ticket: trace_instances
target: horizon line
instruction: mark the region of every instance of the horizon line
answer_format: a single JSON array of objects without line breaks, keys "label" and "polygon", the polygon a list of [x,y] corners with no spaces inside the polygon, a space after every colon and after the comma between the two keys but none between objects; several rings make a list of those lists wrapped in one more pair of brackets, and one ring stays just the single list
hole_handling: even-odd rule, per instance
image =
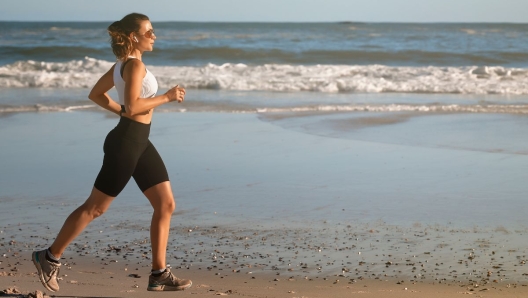
[{"label": "horizon line", "polygon": [[[172,22],[175,23],[244,23],[267,24],[283,24],[287,23],[294,24],[528,24],[528,22],[500,21],[428,21],[424,22],[414,21],[200,21],[168,20],[156,20],[155,23],[161,23],[159,22],[168,23]],[[8,20],[0,20],[0,22],[10,22],[43,23],[52,22],[59,23],[63,22],[76,23],[91,23],[112,22],[116,20],[97,20],[95,21],[81,20]]]}]

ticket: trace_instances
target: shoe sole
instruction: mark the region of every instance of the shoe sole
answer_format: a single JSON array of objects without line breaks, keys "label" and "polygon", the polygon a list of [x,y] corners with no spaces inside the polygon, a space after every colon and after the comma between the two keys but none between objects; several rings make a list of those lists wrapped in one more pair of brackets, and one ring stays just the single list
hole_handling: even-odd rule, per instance
[{"label": "shoe sole", "polygon": [[45,281],[44,277],[42,273],[42,268],[38,259],[38,252],[33,252],[32,255],[32,260],[38,272],[39,278],[43,286],[48,290],[52,292],[56,292],[56,290],[52,289]]},{"label": "shoe sole", "polygon": [[192,281],[190,284],[183,286],[178,286],[176,287],[164,285],[154,286],[148,286],[147,291],[182,291],[192,286]]}]

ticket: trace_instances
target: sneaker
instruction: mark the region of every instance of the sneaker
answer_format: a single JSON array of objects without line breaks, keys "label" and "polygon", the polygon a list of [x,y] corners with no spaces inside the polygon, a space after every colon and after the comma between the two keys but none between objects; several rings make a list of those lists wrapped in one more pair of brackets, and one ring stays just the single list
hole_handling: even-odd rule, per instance
[{"label": "sneaker", "polygon": [[40,280],[46,289],[50,291],[55,292],[59,290],[59,287],[57,277],[58,276],[61,264],[57,263],[49,262],[46,258],[47,250],[43,250],[41,251],[37,251],[32,253],[32,260],[37,269]]},{"label": "sneaker", "polygon": [[149,278],[149,282],[147,290],[150,291],[179,291],[184,290],[192,286],[192,281],[190,280],[180,279],[174,276],[170,271],[171,270],[167,268],[165,272],[160,276],[156,277],[151,274]]}]

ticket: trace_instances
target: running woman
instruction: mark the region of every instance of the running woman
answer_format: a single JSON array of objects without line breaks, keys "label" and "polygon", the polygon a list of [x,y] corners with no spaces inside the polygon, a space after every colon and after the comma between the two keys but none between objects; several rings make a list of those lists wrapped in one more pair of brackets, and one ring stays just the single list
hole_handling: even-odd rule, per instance
[{"label": "running woman", "polygon": [[[84,203],[69,215],[51,246],[45,250],[33,252],[32,259],[38,271],[39,278],[46,289],[54,292],[59,290],[58,277],[60,266],[60,258],[67,247],[87,226],[91,221],[100,216],[107,210],[114,199],[121,192],[132,176],[154,209],[150,229],[152,253],[152,268],[147,289],[149,291],[173,291],[184,290],[192,285],[192,281],[175,277],[166,266],[166,254],[171,218],[176,206],[166,168],[162,159],[149,139],[149,134],[154,108],[169,102],[183,102],[186,90],[177,85],[161,95],[156,96],[158,85],[154,75],[147,69],[142,61],[143,52],[152,52],[156,37],[153,27],[147,15],[132,13],[108,26],[108,32],[111,38],[111,47],[118,61],[98,81],[89,94],[89,98],[100,106],[121,116],[117,126],[109,132],[104,142],[104,157],[102,167],[96,179],[90,195]],[[119,103],[110,98],[107,92],[115,86],[117,91]]]}]

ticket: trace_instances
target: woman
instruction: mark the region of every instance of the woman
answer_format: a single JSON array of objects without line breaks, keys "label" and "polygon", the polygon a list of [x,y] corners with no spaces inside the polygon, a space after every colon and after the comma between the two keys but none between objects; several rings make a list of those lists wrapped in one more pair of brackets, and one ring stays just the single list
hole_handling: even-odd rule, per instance
[{"label": "woman", "polygon": [[[152,218],[150,232],[152,251],[152,269],[147,290],[152,291],[169,291],[184,290],[192,285],[192,281],[176,278],[166,266],[166,251],[169,233],[171,216],[176,207],[166,168],[160,156],[148,138],[154,108],[163,104],[175,101],[180,102],[184,100],[185,90],[177,85],[162,95],[155,96],[158,87],[156,79],[146,68],[142,61],[143,52],[152,51],[156,38],[153,27],[147,16],[133,12],[108,27],[113,52],[118,60],[98,81],[89,94],[89,98],[100,106],[120,116],[119,124],[107,135],[104,144],[104,158],[102,167],[97,177],[90,195],[84,204],[70,214],[52,245],[46,250],[33,252],[32,259],[37,268],[39,277],[44,286],[51,291],[59,291],[57,278],[60,267],[59,259],[68,245],[75,239],[92,220],[104,213],[114,199],[123,189],[132,176],[141,190],[150,202],[154,210]],[[106,92],[115,86],[118,94],[119,104],[110,98]]]}]

